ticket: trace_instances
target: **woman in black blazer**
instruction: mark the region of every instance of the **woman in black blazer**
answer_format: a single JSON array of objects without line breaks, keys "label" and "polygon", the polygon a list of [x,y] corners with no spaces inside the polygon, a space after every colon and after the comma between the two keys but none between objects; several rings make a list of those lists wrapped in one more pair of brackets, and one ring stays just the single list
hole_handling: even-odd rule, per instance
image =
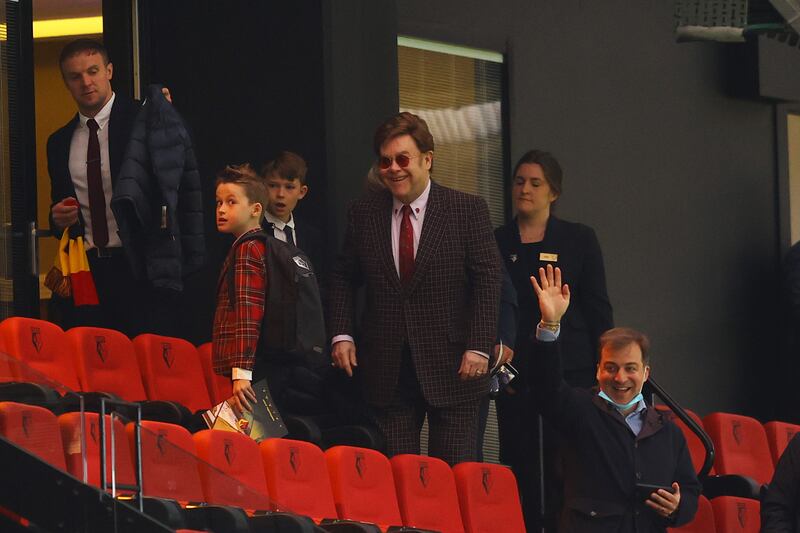
[{"label": "woman in black blazer", "polygon": [[[531,410],[527,385],[537,365],[530,361],[530,337],[540,319],[538,303],[530,281],[530,276],[537,274],[539,268],[550,264],[561,268],[563,281],[570,285],[571,307],[561,321],[560,340],[562,347],[562,364],[566,381],[572,386],[589,387],[594,386],[597,360],[597,344],[600,334],[613,327],[612,308],[607,294],[603,258],[595,232],[588,226],[559,219],[550,213],[562,190],[562,170],[557,160],[548,152],[532,150],[522,156],[515,166],[512,176],[512,200],[516,216],[513,220],[496,230],[495,235],[502,257],[516,289],[518,301],[518,326],[514,364],[521,374],[496,400],[500,439],[501,461],[512,466],[518,479],[528,531],[540,531],[539,450],[538,413]],[[557,522],[557,498],[551,498],[545,504],[547,526]],[[545,463],[553,464],[551,449],[554,444],[544,431]],[[554,490],[547,490],[546,495],[551,496]]]}]

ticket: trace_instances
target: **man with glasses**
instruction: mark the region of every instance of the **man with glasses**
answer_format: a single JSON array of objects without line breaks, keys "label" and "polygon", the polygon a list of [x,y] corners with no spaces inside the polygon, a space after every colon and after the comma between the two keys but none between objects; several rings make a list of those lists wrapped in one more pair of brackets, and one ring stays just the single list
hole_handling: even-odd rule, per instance
[{"label": "man with glasses", "polygon": [[[500,260],[492,234],[487,205],[483,199],[444,187],[431,180],[435,144],[424,120],[410,113],[399,113],[378,126],[373,144],[384,189],[372,192],[355,202],[349,211],[345,242],[331,278],[328,324],[332,340],[332,364],[351,376],[360,374],[374,418],[387,443],[387,454],[420,453],[419,433],[426,413],[430,424],[429,453],[452,464],[475,459],[478,409],[481,397],[487,393],[489,358],[495,338],[501,279]],[[366,290],[366,306],[356,349],[353,324],[354,291],[363,284]]]}]

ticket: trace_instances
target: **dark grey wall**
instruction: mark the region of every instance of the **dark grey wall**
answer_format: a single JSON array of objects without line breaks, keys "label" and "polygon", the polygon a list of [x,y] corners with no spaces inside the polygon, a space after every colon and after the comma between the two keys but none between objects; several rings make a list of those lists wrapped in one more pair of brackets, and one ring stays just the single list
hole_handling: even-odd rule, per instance
[{"label": "dark grey wall", "polygon": [[[324,232],[330,256],[334,253],[347,204],[361,192],[367,170],[372,161],[371,138],[377,123],[397,110],[396,18],[394,0],[297,0],[293,2],[266,2],[259,0],[237,0],[223,3],[207,0],[140,1],[142,83],[158,82],[170,87],[175,105],[192,128],[203,186],[209,256],[205,269],[185,281],[181,336],[198,343],[210,340],[218,272],[232,240],[216,231],[214,213],[214,175],[227,164],[249,161],[259,167],[282,149],[296,151],[308,161],[309,194],[296,208],[301,218]],[[121,4],[129,0],[112,0]]]},{"label": "dark grey wall", "polygon": [[730,410],[770,417],[776,387],[771,319],[776,296],[777,230],[773,104],[766,101],[734,99],[729,84],[741,74],[730,70],[730,45],[707,43],[676,44],[672,31],[672,3],[661,0],[608,0],[601,2],[578,0],[506,0],[502,3],[473,0],[398,0],[399,33],[508,52],[509,72],[511,161],[533,146],[549,149],[559,157],[565,169],[565,188],[557,213],[565,218],[589,224],[596,229],[604,251],[609,289],[617,324],[641,328],[653,339],[653,376],[683,404],[699,411]]}]

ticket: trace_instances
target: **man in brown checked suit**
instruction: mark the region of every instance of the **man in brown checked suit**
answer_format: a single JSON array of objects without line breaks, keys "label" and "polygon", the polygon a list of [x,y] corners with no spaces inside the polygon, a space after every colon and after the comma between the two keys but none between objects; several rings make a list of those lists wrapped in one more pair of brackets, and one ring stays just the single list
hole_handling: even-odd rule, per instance
[{"label": "man in brown checked suit", "polygon": [[[333,345],[331,363],[351,376],[356,366],[362,374],[366,399],[372,408],[377,425],[386,438],[388,455],[420,452],[419,434],[425,413],[429,417],[429,453],[452,464],[475,459],[478,403],[488,389],[488,361],[495,337],[501,280],[500,259],[492,234],[487,205],[483,199],[444,187],[430,180],[435,143],[424,120],[410,113],[399,113],[378,127],[373,141],[384,189],[367,195],[351,205],[343,248],[332,274],[328,323]],[[357,350],[353,337],[354,290],[365,284],[367,301]]]}]

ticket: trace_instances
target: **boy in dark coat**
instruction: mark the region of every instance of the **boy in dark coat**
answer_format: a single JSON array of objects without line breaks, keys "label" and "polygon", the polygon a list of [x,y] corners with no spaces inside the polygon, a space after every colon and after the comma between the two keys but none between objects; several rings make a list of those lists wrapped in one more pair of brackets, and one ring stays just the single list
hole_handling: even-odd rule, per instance
[{"label": "boy in dark coat", "polygon": [[[549,266],[539,269],[540,281],[531,278],[539,303],[542,318],[537,327],[532,360],[536,361],[533,387],[542,412],[564,437],[561,449],[564,465],[564,504],[559,530],[572,533],[665,532],[667,527],[678,527],[691,521],[696,511],[700,488],[682,432],[661,414],[643,401],[641,390],[650,373],[647,336],[629,328],[614,328],[600,337],[600,360],[597,371],[598,388],[587,390],[570,387],[563,379],[560,358],[560,320],[569,305],[570,293],[567,284],[562,285],[560,269]],[[637,487],[639,483],[663,488]]]}]

